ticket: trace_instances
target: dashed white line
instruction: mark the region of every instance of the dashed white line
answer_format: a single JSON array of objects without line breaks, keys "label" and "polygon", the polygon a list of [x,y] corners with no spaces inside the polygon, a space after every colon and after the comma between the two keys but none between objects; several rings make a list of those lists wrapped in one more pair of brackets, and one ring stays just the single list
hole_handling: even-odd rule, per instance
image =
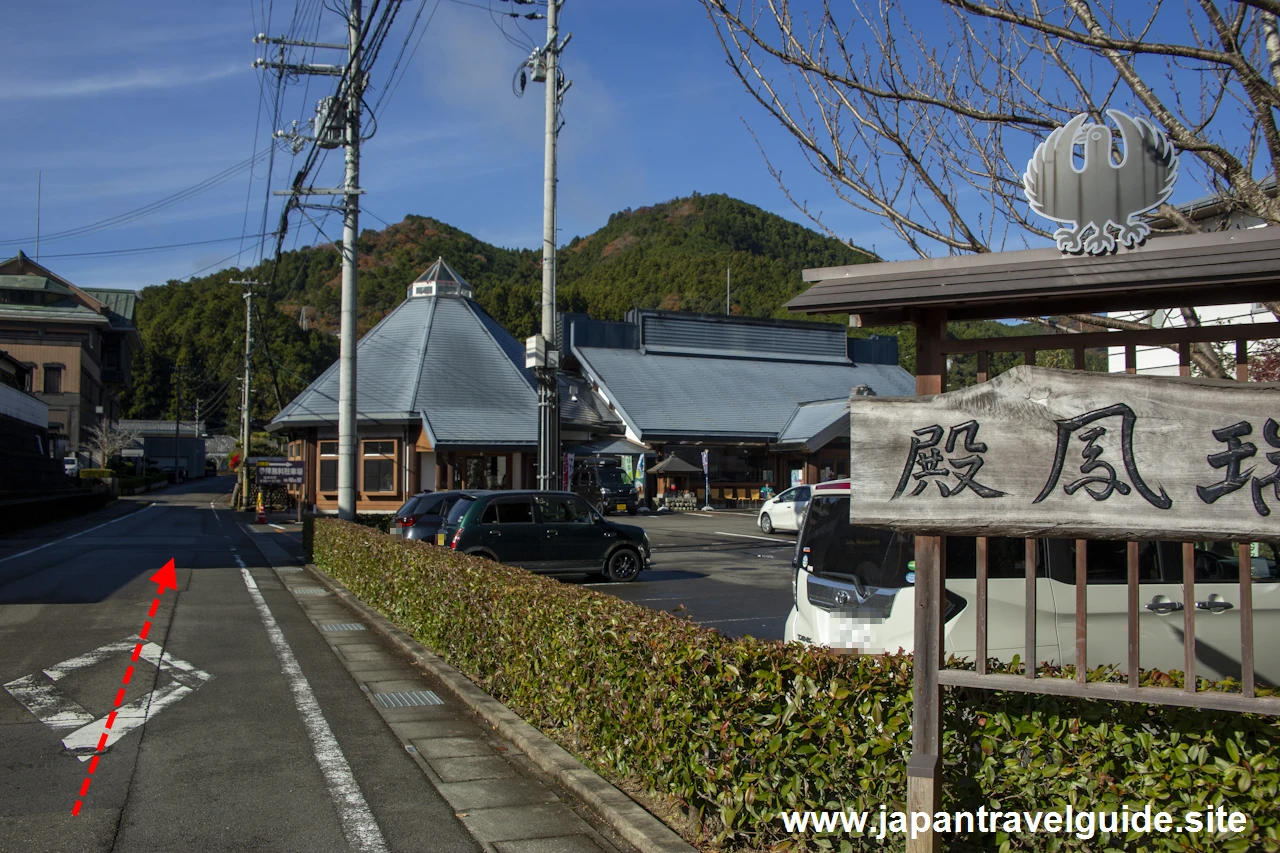
[{"label": "dashed white line", "polygon": [[251,574],[239,554],[233,555],[240,567],[243,579],[278,658],[312,743],[313,751],[339,813],[344,835],[353,850],[385,853],[388,848],[350,767],[335,738],[293,653]]},{"label": "dashed white line", "polygon": [[131,513],[115,518],[91,528],[68,536],[63,536],[50,542],[4,558],[0,558],[0,563],[15,559],[58,544],[74,539],[121,520],[132,517],[148,509],[153,505],[148,505],[135,513]]}]

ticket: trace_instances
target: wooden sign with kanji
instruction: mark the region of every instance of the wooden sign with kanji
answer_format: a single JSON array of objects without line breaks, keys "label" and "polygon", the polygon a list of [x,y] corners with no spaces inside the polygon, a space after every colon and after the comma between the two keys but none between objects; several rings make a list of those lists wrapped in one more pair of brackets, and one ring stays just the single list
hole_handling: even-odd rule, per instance
[{"label": "wooden sign with kanji", "polygon": [[936,396],[905,398],[855,396],[850,399],[852,522],[934,534],[1121,539],[1237,540],[1280,539],[1280,384],[1066,371],[1020,366],[986,383]]}]

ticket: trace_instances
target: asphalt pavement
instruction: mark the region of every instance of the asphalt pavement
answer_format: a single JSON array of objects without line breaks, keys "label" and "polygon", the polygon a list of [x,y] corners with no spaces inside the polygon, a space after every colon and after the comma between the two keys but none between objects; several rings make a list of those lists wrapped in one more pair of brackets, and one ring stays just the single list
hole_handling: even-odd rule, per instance
[{"label": "asphalt pavement", "polygon": [[570,580],[654,609],[680,613],[699,623],[729,635],[781,640],[792,604],[791,561],[797,537],[794,533],[763,534],[756,524],[756,513],[731,512],[690,512],[634,516],[610,516],[610,520],[643,526],[650,538],[655,568],[641,573],[635,581],[625,584],[601,583],[599,576],[580,576]]},{"label": "asphalt pavement", "polygon": [[[228,478],[195,481],[0,542],[0,809],[0,849],[32,851],[279,850],[403,850],[472,851],[482,849],[325,640],[231,512],[213,508],[231,488]],[[178,589],[159,595],[149,577],[172,558],[176,561]],[[109,744],[94,761],[96,743],[115,709]]]}]

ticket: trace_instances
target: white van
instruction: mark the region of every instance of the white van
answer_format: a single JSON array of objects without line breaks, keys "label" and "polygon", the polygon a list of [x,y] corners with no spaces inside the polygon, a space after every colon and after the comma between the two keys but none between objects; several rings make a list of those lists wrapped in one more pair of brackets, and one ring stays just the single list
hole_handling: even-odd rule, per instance
[{"label": "white van", "polygon": [[[795,547],[793,590],[794,605],[786,623],[784,639],[874,654],[912,649],[915,569],[913,536],[851,525],[849,480],[817,484]],[[1197,675],[1214,680],[1240,677],[1240,636],[1238,562],[1233,544],[1196,542],[1195,578]],[[1180,670],[1184,667],[1181,544],[1169,542],[1141,542],[1140,547],[1140,662],[1143,669]],[[1112,664],[1127,669],[1127,563],[1125,542],[1089,541],[1087,555],[1088,666]],[[1037,544],[1037,662],[1075,664],[1075,540],[1044,539]],[[1024,653],[1025,546],[1023,539],[988,539],[988,656],[1006,661]],[[945,652],[972,659],[976,650],[976,546],[972,537],[947,537]],[[1260,684],[1280,684],[1280,575],[1276,560],[1278,543],[1258,543],[1252,561],[1256,676]]]}]

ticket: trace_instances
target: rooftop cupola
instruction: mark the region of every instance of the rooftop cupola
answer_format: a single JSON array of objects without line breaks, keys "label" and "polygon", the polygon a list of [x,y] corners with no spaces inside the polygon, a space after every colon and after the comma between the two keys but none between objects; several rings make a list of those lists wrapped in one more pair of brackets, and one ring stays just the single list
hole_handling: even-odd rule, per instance
[{"label": "rooftop cupola", "polygon": [[411,284],[408,290],[408,298],[439,296],[459,296],[467,298],[473,298],[473,288],[455,271],[441,257]]}]

